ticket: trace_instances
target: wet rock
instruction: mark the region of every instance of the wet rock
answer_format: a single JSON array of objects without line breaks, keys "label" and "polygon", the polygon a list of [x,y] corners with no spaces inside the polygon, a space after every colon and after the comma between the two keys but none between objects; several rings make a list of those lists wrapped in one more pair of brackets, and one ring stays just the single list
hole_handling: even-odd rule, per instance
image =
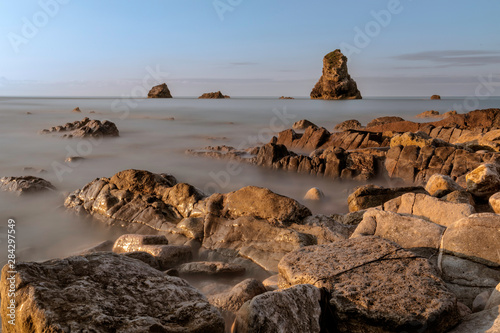
[{"label": "wet rock", "polygon": [[168,245],[168,239],[163,235],[153,235],[131,234],[127,234],[119,237],[115,242],[113,246],[112,251],[116,253],[120,253],[136,251],[141,251],[141,246],[148,245]]},{"label": "wet rock", "polygon": [[197,98],[201,99],[219,99],[230,98],[230,96],[224,95],[220,92],[222,91],[216,91],[218,92],[214,92],[206,93],[203,94],[199,97]]},{"label": "wet rock", "polygon": [[439,111],[431,110],[427,111],[425,111],[417,115],[416,118],[431,118],[438,117],[440,116]]},{"label": "wet rock", "polygon": [[452,192],[457,191],[464,190],[450,177],[445,175],[435,174],[428,179],[425,189],[431,196],[438,197],[442,197]]},{"label": "wet rock", "polygon": [[496,306],[496,307],[476,313],[470,315],[464,318],[462,322],[455,328],[449,331],[448,333],[493,333],[500,332],[500,306]]},{"label": "wet rock", "polygon": [[440,100],[441,99],[440,95],[432,95],[431,98],[431,100]]},{"label": "wet rock", "polygon": [[486,197],[492,195],[500,190],[500,176],[495,165],[491,164],[483,164],[478,167],[466,175],[467,190],[473,194],[479,197]]},{"label": "wet rock", "polygon": [[326,245],[310,246],[295,251],[283,257],[279,265],[280,287],[284,288],[294,285],[308,283],[320,288],[326,288],[331,297],[330,303],[337,317],[337,331],[342,332],[394,332],[409,331],[444,332],[458,323],[459,317],[456,298],[448,290],[427,259],[422,258],[409,251],[403,249],[394,243],[374,236],[369,236],[350,239]]},{"label": "wet rock", "polygon": [[163,84],[155,86],[150,90],[148,94],[148,98],[172,98],[172,96],[165,82]]},{"label": "wet rock", "polygon": [[292,127],[295,130],[304,130],[310,127],[318,128],[318,126],[308,120],[304,119],[303,119],[294,123]]},{"label": "wet rock", "polygon": [[312,99],[362,99],[361,94],[358,89],[355,81],[350,76],[348,73],[347,64],[347,57],[345,57],[339,49],[338,49],[326,55],[323,60],[323,74],[318,82],[313,89],[310,95]]},{"label": "wet rock", "polygon": [[348,199],[349,211],[353,212],[381,205],[385,202],[409,192],[416,193],[427,193],[423,187],[411,187],[389,188],[385,188],[374,185],[364,185],[356,188],[353,193],[349,195]]},{"label": "wet rock", "polygon": [[323,192],[317,188],[315,187],[314,187],[307,191],[307,192],[304,197],[305,200],[317,201],[321,201],[325,197]]},{"label": "wet rock", "polygon": [[448,227],[443,237],[442,248],[444,252],[488,266],[493,267],[500,267],[499,245],[500,243],[500,216],[495,214],[487,213],[475,214],[460,220]]},{"label": "wet rock", "polygon": [[182,264],[176,268],[177,269],[181,277],[188,276],[219,276],[228,277],[241,275],[245,273],[245,267],[241,265],[232,263],[216,262],[205,262],[193,262]]},{"label": "wet rock", "polygon": [[61,133],[69,132],[68,134],[64,134],[63,137],[71,138],[76,137],[82,138],[89,137],[93,137],[97,138],[104,137],[115,137],[119,136],[119,132],[116,126],[113,122],[106,120],[102,122],[98,120],[90,120],[87,116],[83,120],[65,124],[64,126],[57,126],[42,130],[41,133],[44,134],[58,132],[63,132]]},{"label": "wet rock", "polygon": [[4,177],[0,178],[0,190],[6,191],[13,192],[17,193],[18,195],[22,195],[34,193],[41,192],[49,190],[55,190],[56,188],[49,182],[44,179],[38,177],[30,176],[23,176],[19,177]]},{"label": "wet rock", "polygon": [[351,120],[347,120],[341,123],[337,124],[334,128],[336,130],[341,131],[352,130],[356,130],[362,127],[360,122],[357,120],[353,119]]},{"label": "wet rock", "polygon": [[209,304],[206,298],[184,280],[168,276],[138,260],[107,252],[47,261],[42,263],[17,263],[15,276],[18,287],[16,293],[16,315],[15,326],[7,325],[8,285],[7,279],[10,275],[6,266],[2,271],[2,320],[5,332],[51,332],[68,331],[123,332],[224,332],[224,321],[217,309]]},{"label": "wet rock", "polygon": [[250,301],[244,304],[238,312],[234,323],[232,332],[236,333],[265,332],[321,332],[320,320],[321,314],[321,291],[312,285],[302,284],[283,290],[268,292],[255,297]]}]

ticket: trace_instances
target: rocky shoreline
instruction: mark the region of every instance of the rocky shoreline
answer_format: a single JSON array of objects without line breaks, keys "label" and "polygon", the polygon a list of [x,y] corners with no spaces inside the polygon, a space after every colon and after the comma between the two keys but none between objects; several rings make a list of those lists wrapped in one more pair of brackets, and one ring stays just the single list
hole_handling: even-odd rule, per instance
[{"label": "rocky shoreline", "polygon": [[[96,179],[66,196],[64,205],[68,212],[105,225],[123,228],[123,235],[71,257],[38,263],[30,262],[16,264],[16,327],[8,326],[9,267],[3,267],[1,285],[3,332],[43,331],[156,332],[393,332],[472,333],[500,330],[500,148],[500,108],[450,115],[438,121],[420,124],[397,117],[376,118],[364,127],[356,119],[344,122],[331,131],[305,120],[279,133],[266,145],[240,150],[225,145],[187,151],[196,156],[231,159],[270,168],[317,175],[328,181],[353,180],[363,182],[346,198],[350,212],[346,214],[314,215],[310,209],[295,200],[261,187],[249,186],[231,192],[208,195],[190,184],[178,181],[174,175],[130,169]],[[86,119],[50,129],[47,133],[69,131],[73,137],[106,133],[118,137],[118,128],[113,124]],[[2,190],[33,195],[45,190],[56,191],[52,184],[38,177],[0,178]],[[365,184],[380,178],[390,179],[402,186],[389,188]]]}]

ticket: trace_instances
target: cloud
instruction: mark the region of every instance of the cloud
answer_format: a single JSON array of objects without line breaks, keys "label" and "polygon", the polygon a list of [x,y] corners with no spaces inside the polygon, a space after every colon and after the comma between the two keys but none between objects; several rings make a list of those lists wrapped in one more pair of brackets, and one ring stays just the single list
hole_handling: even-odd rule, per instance
[{"label": "cloud", "polygon": [[253,62],[231,62],[230,64],[234,66],[251,66],[256,65],[259,63]]},{"label": "cloud", "polygon": [[415,61],[420,62],[428,63],[428,65],[408,66],[404,66],[394,67],[397,69],[413,69],[436,68],[463,67],[476,66],[480,66],[500,63],[500,52],[496,51],[468,50],[448,50],[444,51],[430,51],[402,54],[391,58],[402,61],[415,62]]}]

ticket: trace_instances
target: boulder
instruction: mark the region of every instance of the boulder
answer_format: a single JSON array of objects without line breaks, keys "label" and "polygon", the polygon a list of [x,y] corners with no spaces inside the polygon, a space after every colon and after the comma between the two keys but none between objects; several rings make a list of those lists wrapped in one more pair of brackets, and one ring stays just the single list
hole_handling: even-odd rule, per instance
[{"label": "boulder", "polygon": [[339,131],[356,130],[361,128],[362,127],[360,122],[358,120],[352,119],[351,120],[347,120],[342,122],[342,123],[337,124],[334,128],[335,130]]},{"label": "boulder", "polygon": [[479,312],[484,310],[489,299],[490,293],[489,291],[485,291],[476,296],[476,297],[473,302],[472,307],[473,314],[474,313]]},{"label": "boulder", "polygon": [[166,83],[164,83],[153,87],[149,92],[148,94],[148,98],[172,98],[172,96],[170,92]]},{"label": "boulder", "polygon": [[361,94],[358,89],[355,81],[350,76],[348,73],[347,64],[347,57],[345,57],[339,49],[338,49],[326,55],[323,60],[323,72],[321,77],[313,89],[310,95],[312,99],[362,99]]},{"label": "boulder", "polygon": [[46,191],[48,190],[51,191],[56,189],[50,182],[44,179],[38,177],[30,176],[23,176],[19,177],[0,177],[0,190],[14,192],[19,195],[23,195],[28,194]]},{"label": "boulder", "polygon": [[266,288],[269,291],[273,291],[279,289],[278,285],[279,283],[279,274],[274,274],[276,275],[273,275],[263,281],[262,282],[262,283]]},{"label": "boulder", "polygon": [[440,100],[441,99],[440,95],[432,95],[431,98],[431,100]]},{"label": "boulder", "polygon": [[219,99],[230,98],[229,96],[225,95],[222,94],[221,91],[217,91],[217,92],[204,93],[199,97],[197,98],[202,99]]},{"label": "boulder", "polygon": [[473,196],[468,192],[464,190],[459,190],[461,191],[454,191],[441,198],[443,200],[448,202],[457,203],[464,203],[473,206],[475,205],[475,202]]},{"label": "boulder", "polygon": [[426,184],[425,189],[431,196],[438,197],[442,197],[452,192],[457,191],[463,190],[450,176],[438,174],[433,174],[429,179]]},{"label": "boulder", "polygon": [[444,234],[442,244],[442,250],[446,253],[492,267],[500,267],[500,257],[499,253],[500,235],[500,216],[495,214],[487,213],[481,213],[472,215],[456,222],[448,227]]},{"label": "boulder", "polygon": [[305,119],[303,119],[294,123],[292,127],[295,130],[304,130],[310,127],[318,128],[319,127],[310,121]]},{"label": "boulder", "polygon": [[[29,262],[16,264],[16,274],[9,273],[8,265],[3,268],[1,283],[3,332],[78,332],[82,331],[103,332],[224,332],[224,321],[217,309],[211,305],[202,294],[182,279],[166,275],[138,260],[109,252],[104,252],[47,261],[41,263]],[[16,310],[15,325],[8,325],[8,293],[10,276],[15,278],[17,288],[15,298]]]},{"label": "boulder", "polygon": [[194,276],[215,277],[229,277],[243,275],[246,271],[244,266],[237,264],[232,263],[216,262],[205,262],[195,262],[185,263],[180,265],[176,268],[179,273],[180,277]]},{"label": "boulder", "polygon": [[322,310],[320,305],[321,297],[321,291],[317,288],[308,284],[302,284],[283,290],[271,291],[255,297],[243,305],[238,312],[232,328],[232,333],[269,332],[306,332],[310,333],[322,331],[321,322],[321,318]]},{"label": "boulder", "polygon": [[486,309],[490,309],[496,306],[500,305],[500,282],[492,292],[487,303],[485,307]]},{"label": "boulder", "polygon": [[115,242],[113,246],[112,251],[116,253],[123,253],[137,251],[142,251],[142,246],[149,245],[168,245],[168,239],[163,235],[153,235],[131,234],[126,234],[119,237]]},{"label": "boulder", "polygon": [[478,167],[470,172],[466,174],[466,182],[467,190],[476,196],[481,197],[487,197],[499,191],[500,189],[500,176],[495,165],[491,164],[483,164]]},{"label": "boulder", "polygon": [[498,192],[494,194],[489,198],[489,204],[492,209],[496,214],[500,214],[500,192]]},{"label": "boulder", "polygon": [[346,225],[337,221],[330,217],[323,215],[316,215],[305,218],[302,224],[292,224],[289,228],[290,230],[294,230],[301,233],[313,236],[316,240],[316,244],[326,244],[349,238],[355,228],[351,225]]},{"label": "boulder", "polygon": [[444,332],[457,324],[460,320],[455,296],[449,292],[427,259],[422,258],[409,251],[403,249],[394,243],[378,237],[368,236],[355,238],[326,245],[311,246],[299,249],[284,256],[279,265],[280,287],[285,288],[294,285],[308,283],[320,288],[325,288],[330,294],[330,304],[336,316],[337,332],[420,332]]},{"label": "boulder", "polygon": [[374,185],[364,185],[356,188],[349,196],[347,200],[348,201],[349,211],[352,212],[378,206],[390,200],[409,192],[416,193],[427,193],[423,187],[411,187],[389,188],[385,188]]},{"label": "boulder", "polygon": [[500,332],[500,306],[496,306],[496,307],[472,314],[464,318],[462,322],[455,328],[449,331],[448,333],[495,333]]},{"label": "boulder", "polygon": [[57,132],[62,133],[69,132],[61,137],[71,138],[75,137],[80,138],[93,137],[91,138],[111,137],[115,137],[119,136],[119,132],[116,126],[113,122],[106,120],[102,121],[98,120],[92,120],[87,117],[86,116],[83,120],[65,124],[66,125],[55,126],[48,129],[43,129],[40,133],[44,134]]},{"label": "boulder", "polygon": [[304,200],[319,201],[321,201],[325,196],[323,192],[319,189],[315,187],[314,187],[307,191],[307,192],[304,197]]},{"label": "boulder", "polygon": [[433,118],[438,117],[440,116],[439,111],[431,110],[427,111],[425,111],[417,115],[416,118]]}]

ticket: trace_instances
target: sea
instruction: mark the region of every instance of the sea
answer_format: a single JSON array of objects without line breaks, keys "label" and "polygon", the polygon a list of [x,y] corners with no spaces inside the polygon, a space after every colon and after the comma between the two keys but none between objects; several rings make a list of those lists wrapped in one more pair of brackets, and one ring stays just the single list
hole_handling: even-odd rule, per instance
[{"label": "sea", "polygon": [[[408,120],[421,121],[414,116],[424,111],[435,110],[441,113],[453,110],[463,113],[473,109],[500,108],[500,97],[457,97],[432,100],[427,97],[396,98],[382,97],[342,101],[311,100],[306,97],[283,101],[277,98],[235,98],[220,100],[202,100],[193,98],[154,99],[100,98],[64,98],[0,97],[0,177],[30,175],[41,177],[51,182],[58,190],[34,195],[22,196],[0,191],[0,242],[1,264],[7,259],[7,227],[9,218],[14,220],[16,229],[16,261],[38,261],[68,256],[103,241],[116,239],[125,230],[105,228],[101,223],[76,216],[64,209],[64,198],[72,192],[99,177],[110,177],[117,172],[128,169],[142,169],[157,173],[168,173],[174,175],[178,181],[192,184],[207,194],[216,192],[225,193],[250,185],[265,187],[277,193],[296,199],[307,206],[316,214],[347,213],[347,196],[353,188],[363,184],[358,182],[343,182],[321,177],[267,169],[243,163],[237,164],[228,161],[193,156],[185,153],[189,149],[202,149],[208,146],[226,145],[241,148],[246,148],[264,144],[280,131],[291,127],[296,120],[307,119],[331,131],[337,123],[350,119],[357,119],[364,125],[373,118],[384,116],[399,116]],[[96,140],[76,138],[62,138],[58,133],[38,134],[41,130],[85,118],[114,121],[120,132],[120,137]],[[325,193],[325,200],[318,202],[303,201],[304,194],[312,187],[316,187]],[[66,158],[78,156],[85,158],[71,163],[65,163]],[[386,180],[377,180],[382,185],[391,186]],[[71,110],[80,107],[80,113]]]}]

